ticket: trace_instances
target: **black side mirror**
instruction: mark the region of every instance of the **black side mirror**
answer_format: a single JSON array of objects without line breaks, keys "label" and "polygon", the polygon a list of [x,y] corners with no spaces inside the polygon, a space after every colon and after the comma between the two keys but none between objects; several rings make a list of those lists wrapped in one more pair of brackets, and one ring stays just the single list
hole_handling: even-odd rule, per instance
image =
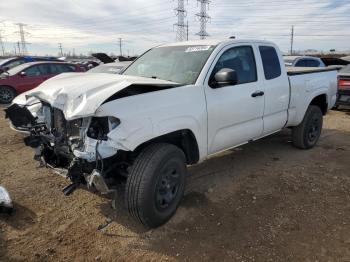
[{"label": "black side mirror", "polygon": [[22,77],[26,76],[26,72],[25,71],[21,71],[23,72],[20,72],[20,76]]},{"label": "black side mirror", "polygon": [[224,68],[222,69],[216,73],[212,82],[213,84],[213,88],[218,88],[226,86],[236,85],[238,82],[238,77],[236,71],[232,69],[226,68]]}]

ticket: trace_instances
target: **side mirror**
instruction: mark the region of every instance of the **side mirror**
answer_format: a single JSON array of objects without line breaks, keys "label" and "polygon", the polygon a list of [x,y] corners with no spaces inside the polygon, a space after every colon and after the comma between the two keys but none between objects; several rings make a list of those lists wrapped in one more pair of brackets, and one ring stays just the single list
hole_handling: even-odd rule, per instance
[{"label": "side mirror", "polygon": [[23,72],[20,72],[20,76],[22,77],[26,76],[26,72],[25,71],[21,71]]},{"label": "side mirror", "polygon": [[217,88],[218,88],[226,86],[235,85],[238,83],[238,77],[236,71],[232,69],[227,68],[223,68],[215,74],[213,81],[214,86],[212,87]]}]

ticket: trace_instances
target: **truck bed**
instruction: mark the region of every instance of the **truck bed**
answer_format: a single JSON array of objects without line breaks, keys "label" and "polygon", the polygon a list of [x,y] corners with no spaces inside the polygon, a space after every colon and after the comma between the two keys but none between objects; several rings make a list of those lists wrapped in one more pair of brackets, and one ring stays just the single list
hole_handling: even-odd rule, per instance
[{"label": "truck bed", "polygon": [[306,74],[315,73],[331,71],[336,71],[336,69],[331,67],[322,68],[316,67],[286,67],[287,73],[289,76],[292,75],[297,75]]}]

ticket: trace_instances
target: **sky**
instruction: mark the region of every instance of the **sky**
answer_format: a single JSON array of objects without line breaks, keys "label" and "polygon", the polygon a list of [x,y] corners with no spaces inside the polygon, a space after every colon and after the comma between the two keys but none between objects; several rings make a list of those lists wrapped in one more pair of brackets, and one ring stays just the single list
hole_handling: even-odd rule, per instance
[{"label": "sky", "polygon": [[[150,0],[146,1],[136,0],[121,1],[85,0],[0,0],[0,29],[6,52],[13,52],[15,43],[20,40],[18,23],[25,23],[25,36],[29,53],[33,55],[58,55],[60,42],[65,53],[87,54],[91,52],[102,52],[119,54],[119,38],[122,38],[122,50],[124,55],[137,55],[152,47],[163,43],[174,42],[176,38],[176,26],[177,18],[174,10],[177,6],[177,0]],[[304,50],[313,49],[323,51],[334,49],[338,51],[350,51],[350,0],[246,0],[242,1],[232,0],[211,0],[207,11],[210,18],[207,25],[208,38],[224,39],[233,36],[239,39],[261,39],[275,41],[282,51],[286,52],[290,49],[291,29],[293,24],[295,33],[294,44],[294,50]],[[198,35],[200,24],[196,15],[200,10],[200,6],[196,0],[185,0],[186,18],[189,24],[189,40],[199,39]]]}]

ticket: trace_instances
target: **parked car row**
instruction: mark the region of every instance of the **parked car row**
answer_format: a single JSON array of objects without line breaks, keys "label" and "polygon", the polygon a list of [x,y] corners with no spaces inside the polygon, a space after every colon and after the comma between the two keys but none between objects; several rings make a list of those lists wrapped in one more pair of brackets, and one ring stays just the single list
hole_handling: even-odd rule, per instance
[{"label": "parked car row", "polygon": [[122,69],[133,63],[130,61],[119,62],[110,58],[111,63],[101,64],[96,63],[92,64],[91,61],[80,62],[78,61],[67,63],[55,58],[27,57],[14,57],[16,58],[7,59],[0,62],[0,104],[6,104],[11,103],[14,98],[18,95],[34,88],[50,78],[62,73],[73,72],[83,72],[88,71],[88,73],[104,73],[117,74],[122,71]]},{"label": "parked car row", "polygon": [[0,103],[5,104],[10,103],[17,95],[32,89],[36,87],[48,79],[59,74],[67,72],[85,72],[79,65],[61,62],[32,62],[28,63],[22,64],[2,73],[0,76]]},{"label": "parked car row", "polygon": [[7,71],[19,65],[32,62],[41,61],[54,61],[58,62],[61,61],[57,58],[53,57],[44,57],[26,56],[17,56],[19,57],[14,57],[6,59],[0,61],[0,73]]}]

